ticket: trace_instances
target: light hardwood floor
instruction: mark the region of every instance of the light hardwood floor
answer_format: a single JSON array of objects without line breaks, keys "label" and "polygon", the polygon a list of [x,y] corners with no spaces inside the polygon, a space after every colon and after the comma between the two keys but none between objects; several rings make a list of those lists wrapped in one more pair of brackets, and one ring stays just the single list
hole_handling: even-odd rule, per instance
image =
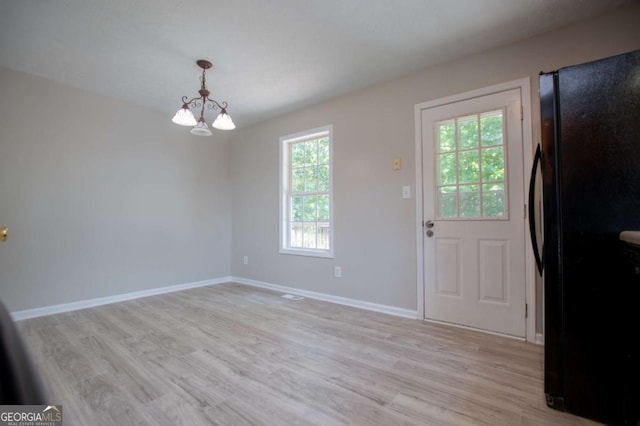
[{"label": "light hardwood floor", "polygon": [[48,388],[52,403],[63,404],[65,425],[176,425],[243,424],[290,425],[294,424],[467,425],[582,425],[594,423],[546,408],[543,392],[543,347],[495,336],[395,317],[309,299],[294,301],[284,299],[277,293],[236,284],[225,284],[146,298],[19,322],[19,327]]}]

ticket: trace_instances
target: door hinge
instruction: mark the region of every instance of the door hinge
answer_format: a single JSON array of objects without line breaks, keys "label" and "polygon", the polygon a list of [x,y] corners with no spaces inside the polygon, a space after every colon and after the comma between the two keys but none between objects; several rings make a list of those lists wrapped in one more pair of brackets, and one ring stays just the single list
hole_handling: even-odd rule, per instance
[{"label": "door hinge", "polygon": [[524,213],[523,218],[526,219],[527,217],[527,204],[524,204]]},{"label": "door hinge", "polygon": [[523,105],[521,103],[521,121],[523,121],[524,117]]},{"label": "door hinge", "polygon": [[528,304],[525,304],[525,318],[528,318]]}]

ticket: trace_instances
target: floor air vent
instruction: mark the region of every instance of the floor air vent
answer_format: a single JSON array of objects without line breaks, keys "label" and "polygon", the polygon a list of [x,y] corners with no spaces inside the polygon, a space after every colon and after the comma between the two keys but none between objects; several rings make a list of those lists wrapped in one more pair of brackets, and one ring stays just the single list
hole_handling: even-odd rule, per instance
[{"label": "floor air vent", "polygon": [[285,294],[280,297],[282,297],[291,300],[300,300],[304,299],[304,297],[296,295],[289,294]]}]

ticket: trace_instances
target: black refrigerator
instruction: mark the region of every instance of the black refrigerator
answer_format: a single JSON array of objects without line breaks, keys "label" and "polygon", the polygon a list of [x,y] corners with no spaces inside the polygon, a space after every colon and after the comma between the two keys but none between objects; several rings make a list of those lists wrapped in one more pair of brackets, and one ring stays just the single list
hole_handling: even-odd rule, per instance
[{"label": "black refrigerator", "polygon": [[[623,230],[640,230],[640,50],[588,63],[564,68],[540,75],[540,91],[542,138],[532,168],[529,199],[531,234],[538,267],[544,277],[545,395],[549,407],[614,425],[640,425],[640,384],[638,347],[640,343],[640,278],[625,252],[624,244],[619,237]],[[538,169],[542,173],[543,242],[535,240],[534,194]]]}]

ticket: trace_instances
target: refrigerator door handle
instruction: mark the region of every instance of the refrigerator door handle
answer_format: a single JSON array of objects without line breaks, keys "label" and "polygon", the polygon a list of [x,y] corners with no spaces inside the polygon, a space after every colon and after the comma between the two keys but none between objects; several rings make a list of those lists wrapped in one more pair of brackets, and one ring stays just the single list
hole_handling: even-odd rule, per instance
[{"label": "refrigerator door handle", "polygon": [[541,162],[541,146],[538,144],[535,154],[530,176],[529,186],[528,207],[528,214],[530,235],[535,259],[538,272],[542,277],[543,265],[543,258],[544,246],[540,252],[538,245],[536,233],[535,214],[535,191],[536,177],[538,166]]}]

